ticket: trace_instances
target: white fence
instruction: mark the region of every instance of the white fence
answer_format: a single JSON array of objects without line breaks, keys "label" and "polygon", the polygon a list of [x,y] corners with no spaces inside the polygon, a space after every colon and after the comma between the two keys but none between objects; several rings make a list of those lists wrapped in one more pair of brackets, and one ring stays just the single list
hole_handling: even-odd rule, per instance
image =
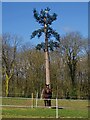
[{"label": "white fence", "polygon": [[[55,118],[60,118],[62,115],[61,110],[58,109],[63,109],[64,107],[66,111],[67,110],[69,109],[69,110],[73,108],[75,108],[75,110],[76,110],[78,106],[76,105],[75,107],[75,104],[77,104],[77,100],[68,99],[70,100],[64,99],[56,99],[58,98],[54,99],[50,99],[51,101],[51,107],[49,108],[49,106],[47,106],[45,107],[44,100],[45,100],[47,99],[42,99],[37,97],[35,98],[31,97],[33,98],[29,98],[13,97],[0,97],[0,98],[2,101],[2,105],[0,105],[0,107],[5,108],[3,107],[7,108],[5,107],[11,108],[9,107],[15,108],[13,107],[18,108],[26,108],[28,111],[29,107],[32,112],[31,108],[32,109],[34,110],[33,108],[46,108],[41,110],[49,111],[50,110],[52,111],[50,113],[50,115],[48,111],[47,114],[49,114],[45,116],[47,116],[46,118],[49,118],[47,117],[52,118],[50,117]],[[88,107],[87,109],[88,104],[88,100],[78,100],[78,105],[81,107],[78,109],[82,110],[80,109],[85,109],[87,108],[86,112],[87,112],[87,117],[88,115]],[[41,111],[42,113],[41,117],[43,117],[44,115],[42,111]],[[35,109],[36,111],[40,109]],[[51,109],[53,109],[55,110],[51,110]],[[78,113],[77,114],[78,116]]]},{"label": "white fence", "polygon": [[[18,104],[17,106],[17,104],[13,104],[12,106],[12,104],[8,102],[9,103],[5,104],[7,103],[0,105],[2,107],[13,107],[18,108],[16,107],[21,108],[45,108],[45,107],[49,109],[50,108],[51,109],[53,109],[51,108],[56,109],[56,118],[58,118],[58,110],[59,108],[58,103],[58,99],[57,98],[55,99],[46,99],[36,98],[38,97],[34,98],[33,97],[31,98],[27,98],[13,97],[2,97],[4,98],[0,97],[1,98],[3,99],[1,100],[5,99],[3,100],[7,99],[8,99],[8,100],[5,102],[9,101],[9,99],[13,99],[12,100],[12,101],[16,99],[17,100],[22,100],[20,99],[25,100],[29,100],[31,104],[32,105],[22,105]],[[52,105],[50,106],[45,106],[44,104],[44,100],[51,100]]]}]

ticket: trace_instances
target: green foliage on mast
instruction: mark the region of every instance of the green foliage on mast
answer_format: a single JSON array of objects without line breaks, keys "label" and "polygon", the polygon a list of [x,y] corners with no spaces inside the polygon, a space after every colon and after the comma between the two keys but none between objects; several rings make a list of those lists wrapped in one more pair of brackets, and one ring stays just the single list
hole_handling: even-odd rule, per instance
[{"label": "green foliage on mast", "polygon": [[46,30],[47,38],[53,37],[52,36],[56,38],[56,40],[60,41],[60,35],[54,30],[53,30],[51,26],[52,22],[53,22],[57,19],[57,15],[58,14],[54,13],[51,15],[49,14],[50,10],[48,7],[47,8],[43,10],[44,9],[42,9],[39,14],[36,9],[33,10],[34,16],[34,17],[38,23],[42,26],[41,29],[36,30],[32,33],[31,38],[31,39],[35,37],[36,35],[39,39],[41,36],[45,31],[44,32],[45,26],[46,25],[47,26]]}]

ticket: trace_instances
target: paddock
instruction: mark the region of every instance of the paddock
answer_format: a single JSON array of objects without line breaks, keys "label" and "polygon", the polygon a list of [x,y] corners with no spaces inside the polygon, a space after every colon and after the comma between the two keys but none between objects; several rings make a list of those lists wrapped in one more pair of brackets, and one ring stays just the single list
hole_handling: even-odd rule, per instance
[{"label": "paddock", "polygon": [[88,118],[88,100],[76,100],[68,99],[70,100],[64,99],[51,99],[51,103],[52,103],[51,107],[45,107],[44,104],[44,99],[35,98],[31,99],[33,98],[27,98],[11,97],[4,97],[2,98],[0,98],[1,99],[2,99],[2,106],[1,104],[2,110],[2,117],[5,118]]}]

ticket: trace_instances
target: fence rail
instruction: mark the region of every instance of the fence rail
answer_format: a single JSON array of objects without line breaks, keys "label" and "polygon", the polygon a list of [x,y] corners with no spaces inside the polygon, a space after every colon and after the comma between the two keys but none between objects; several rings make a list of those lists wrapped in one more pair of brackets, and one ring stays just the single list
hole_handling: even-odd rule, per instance
[{"label": "fence rail", "polygon": [[[0,97],[1,101],[2,99],[2,103],[1,103],[2,105],[0,105],[1,108],[6,108],[4,109],[8,108],[6,109],[11,108],[21,108],[19,109],[26,108],[28,111],[29,107],[32,112],[31,108],[32,109],[35,108],[36,110],[40,110],[36,108],[46,108],[42,110],[46,110],[48,111],[50,110],[52,111],[49,112],[53,111],[54,113],[54,118],[58,118],[62,116],[60,113],[62,111],[58,109],[61,109],[66,108],[63,110],[72,110],[72,108],[77,109],[78,106],[81,112],[81,109],[85,110],[89,109],[87,108],[88,104],[88,100],[76,100],[68,99],[70,100],[64,99],[56,99],[58,98],[54,99],[45,99],[37,98],[37,97],[35,98],[31,97],[33,98],[29,98],[13,97]],[[49,106],[45,106],[44,101],[45,100],[51,100],[51,106],[49,110]],[[55,110],[52,110],[51,109],[53,108]],[[77,114],[78,116],[78,113]]]},{"label": "fence rail", "polygon": [[[0,105],[0,107],[9,107],[22,108],[46,108],[44,107],[49,108],[55,108],[56,110],[56,118],[58,118],[58,107],[59,109],[58,103],[58,99],[57,98],[55,99],[48,99],[36,98],[38,97],[34,98],[27,98],[13,97],[0,97],[1,99],[5,98],[3,99],[11,99],[16,100],[14,99],[22,100],[20,99],[25,100],[30,100],[31,101],[31,105],[26,106],[28,105],[13,105],[9,103],[10,104],[6,105],[8,104]],[[52,103],[54,101],[53,105],[49,106],[44,106],[44,100],[51,100]],[[43,100],[43,106],[41,103],[41,105],[38,103],[42,102]]]}]

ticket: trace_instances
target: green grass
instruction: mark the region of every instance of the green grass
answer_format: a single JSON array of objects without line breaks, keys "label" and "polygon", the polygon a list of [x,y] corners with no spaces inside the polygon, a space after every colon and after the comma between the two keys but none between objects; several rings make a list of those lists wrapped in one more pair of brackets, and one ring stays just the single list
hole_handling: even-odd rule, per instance
[{"label": "green grass", "polygon": [[[2,117],[5,118],[55,118],[56,116],[56,109],[48,108],[29,108],[29,107],[27,108],[7,107],[4,106],[2,109]],[[71,117],[80,118],[87,118],[88,116],[88,101],[84,100],[80,101],[81,100],[59,100],[58,103],[60,107],[63,107],[63,109],[58,109],[58,113],[59,117],[64,118],[70,118],[68,117],[73,118]],[[32,104],[32,100],[26,99],[28,100],[24,99],[19,99],[13,98],[5,99],[6,98],[2,99],[2,104],[5,105],[16,105],[23,106],[21,105],[26,106],[31,106]],[[43,101],[39,100],[38,103],[38,105],[42,105],[42,106],[44,105]],[[52,105],[55,105],[55,101],[56,100],[52,101]],[[35,105],[35,101],[34,99],[34,103]]]},{"label": "green grass", "polygon": [[[56,114],[56,113],[55,109],[50,109],[52,108],[48,109],[50,108],[22,108],[24,109],[20,108],[4,108],[2,114],[4,119],[5,118],[21,118],[19,117],[24,118],[46,118],[50,117],[51,118],[55,118]],[[79,117],[86,118],[88,117],[88,113],[87,112],[89,111],[81,110],[73,110],[63,109],[59,109],[59,117],[72,117],[70,118],[74,117],[79,118]]]}]

